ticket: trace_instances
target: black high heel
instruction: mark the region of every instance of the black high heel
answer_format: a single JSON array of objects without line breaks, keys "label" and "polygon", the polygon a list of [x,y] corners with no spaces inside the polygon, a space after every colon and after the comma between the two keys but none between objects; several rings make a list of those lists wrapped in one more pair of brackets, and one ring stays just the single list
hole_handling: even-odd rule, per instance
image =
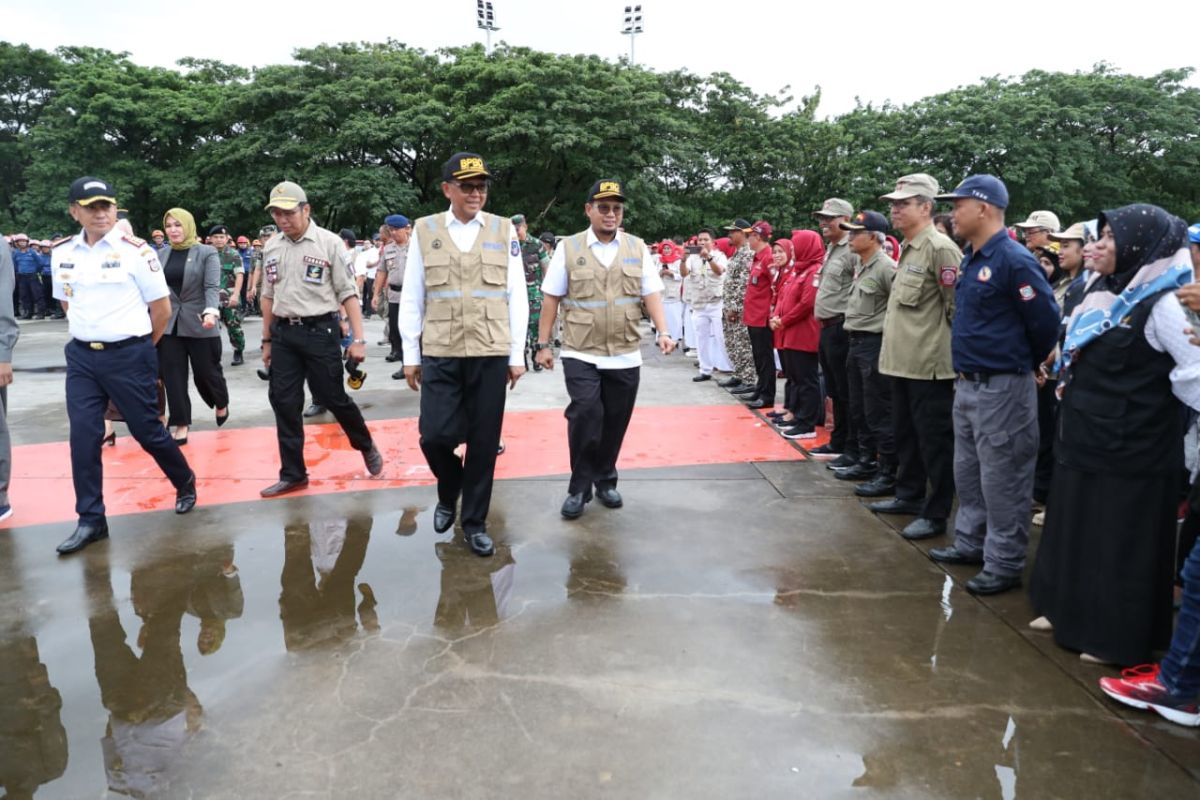
[{"label": "black high heel", "polygon": [[106,445],[109,446],[115,446],[115,431],[102,438],[102,446]]},{"label": "black high heel", "polygon": [[230,413],[227,406],[225,416],[219,416],[219,415],[215,417],[217,426],[220,427],[224,425],[228,421]]}]

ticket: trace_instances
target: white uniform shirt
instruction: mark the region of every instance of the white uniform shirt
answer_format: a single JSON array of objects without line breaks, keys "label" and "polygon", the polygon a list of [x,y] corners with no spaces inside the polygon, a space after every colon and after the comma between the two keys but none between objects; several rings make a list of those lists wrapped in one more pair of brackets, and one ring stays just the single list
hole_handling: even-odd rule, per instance
[{"label": "white uniform shirt", "polygon": [[1191,326],[1177,297],[1172,292],[1164,295],[1157,300],[1145,325],[1144,334],[1151,348],[1169,354],[1177,363],[1170,374],[1173,394],[1182,402],[1193,409],[1200,410],[1200,347],[1191,344],[1185,330]]},{"label": "white uniform shirt", "polygon": [[[409,240],[398,315],[398,320],[403,346],[403,360],[405,364],[419,364],[421,359],[420,343],[425,309],[425,270],[419,238],[419,226],[415,226]],[[524,352],[529,313],[528,296],[519,244],[513,232],[508,251],[507,290],[511,341],[509,366],[525,367]],[[445,220],[449,234],[456,247],[464,254],[471,250],[483,226],[483,211],[466,223],[461,222],[448,210]]]},{"label": "white uniform shirt", "polygon": [[377,270],[379,254],[378,250],[368,245],[355,256],[354,271],[356,277],[364,277],[368,279],[374,279]]},{"label": "white uniform shirt", "polygon": [[[562,358],[573,358],[593,365],[600,369],[626,369],[640,366],[643,361],[639,347],[632,352],[613,356],[598,356],[565,349],[560,353]],[[548,266],[542,286],[543,293],[560,298],[565,297],[568,291],[568,277],[565,261],[565,248],[560,245],[556,250]],[[600,241],[589,227],[585,242],[601,265],[610,268],[615,261],[620,247],[619,237],[626,235],[620,232],[607,244]],[[664,291],[664,284],[648,248],[643,243],[642,286],[642,296]]]},{"label": "white uniform shirt", "polygon": [[52,282],[54,299],[68,302],[68,326],[71,337],[84,341],[113,342],[152,333],[152,328],[147,305],[170,295],[158,256],[148,242],[138,245],[125,238],[123,232],[115,227],[94,246],[88,247],[82,232],[52,250]]}]

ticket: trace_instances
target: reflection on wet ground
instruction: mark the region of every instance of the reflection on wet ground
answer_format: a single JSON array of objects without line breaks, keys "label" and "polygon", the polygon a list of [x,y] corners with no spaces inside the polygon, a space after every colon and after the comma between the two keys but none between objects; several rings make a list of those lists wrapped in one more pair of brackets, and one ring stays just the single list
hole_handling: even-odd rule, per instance
[{"label": "reflection on wet ground", "polygon": [[10,797],[95,797],[109,791],[137,797],[839,797],[1195,796],[1200,753],[1194,734],[1111,708],[1011,624],[1003,607],[981,604],[809,463],[760,469],[748,466],[632,476],[621,484],[627,508],[614,512],[593,505],[577,524],[557,518],[560,485],[537,481],[498,483],[490,528],[499,545],[493,559],[474,558],[458,536],[433,534],[431,489],[419,488],[199,509],[193,515],[147,514],[115,521],[113,539],[62,562],[51,558],[59,527],[17,530],[0,538],[0,783]]}]

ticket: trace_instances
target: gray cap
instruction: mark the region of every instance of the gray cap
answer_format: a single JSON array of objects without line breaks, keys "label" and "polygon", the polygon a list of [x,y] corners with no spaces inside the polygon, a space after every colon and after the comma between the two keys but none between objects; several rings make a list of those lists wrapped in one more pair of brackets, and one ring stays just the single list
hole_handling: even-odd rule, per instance
[{"label": "gray cap", "polygon": [[269,201],[265,209],[278,208],[284,210],[291,210],[303,203],[308,203],[306,193],[297,183],[285,181],[276,185],[271,191]]},{"label": "gray cap", "polygon": [[918,173],[901,177],[897,182],[893,192],[880,196],[885,200],[903,200],[919,196],[933,198],[940,193],[940,186],[937,180],[928,174]]},{"label": "gray cap", "polygon": [[1058,217],[1052,211],[1042,210],[1031,212],[1028,219],[1023,222],[1014,224],[1017,228],[1046,228],[1050,233],[1061,231],[1061,224]]},{"label": "gray cap", "polygon": [[831,198],[824,201],[822,208],[813,212],[814,216],[833,217],[848,217],[854,214],[853,206],[847,201],[839,198]]}]

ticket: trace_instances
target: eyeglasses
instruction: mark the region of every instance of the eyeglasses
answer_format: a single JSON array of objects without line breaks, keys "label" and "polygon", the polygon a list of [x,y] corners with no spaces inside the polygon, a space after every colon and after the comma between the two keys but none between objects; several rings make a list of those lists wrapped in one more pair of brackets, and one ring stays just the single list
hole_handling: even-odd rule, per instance
[{"label": "eyeglasses", "polygon": [[619,216],[619,215],[623,214],[624,206],[621,204],[597,203],[593,206],[601,216],[607,216],[611,214]]},{"label": "eyeglasses", "polygon": [[459,182],[454,183],[462,193],[466,195],[477,194],[487,194],[491,185],[487,182],[479,183],[472,183],[468,184]]}]

